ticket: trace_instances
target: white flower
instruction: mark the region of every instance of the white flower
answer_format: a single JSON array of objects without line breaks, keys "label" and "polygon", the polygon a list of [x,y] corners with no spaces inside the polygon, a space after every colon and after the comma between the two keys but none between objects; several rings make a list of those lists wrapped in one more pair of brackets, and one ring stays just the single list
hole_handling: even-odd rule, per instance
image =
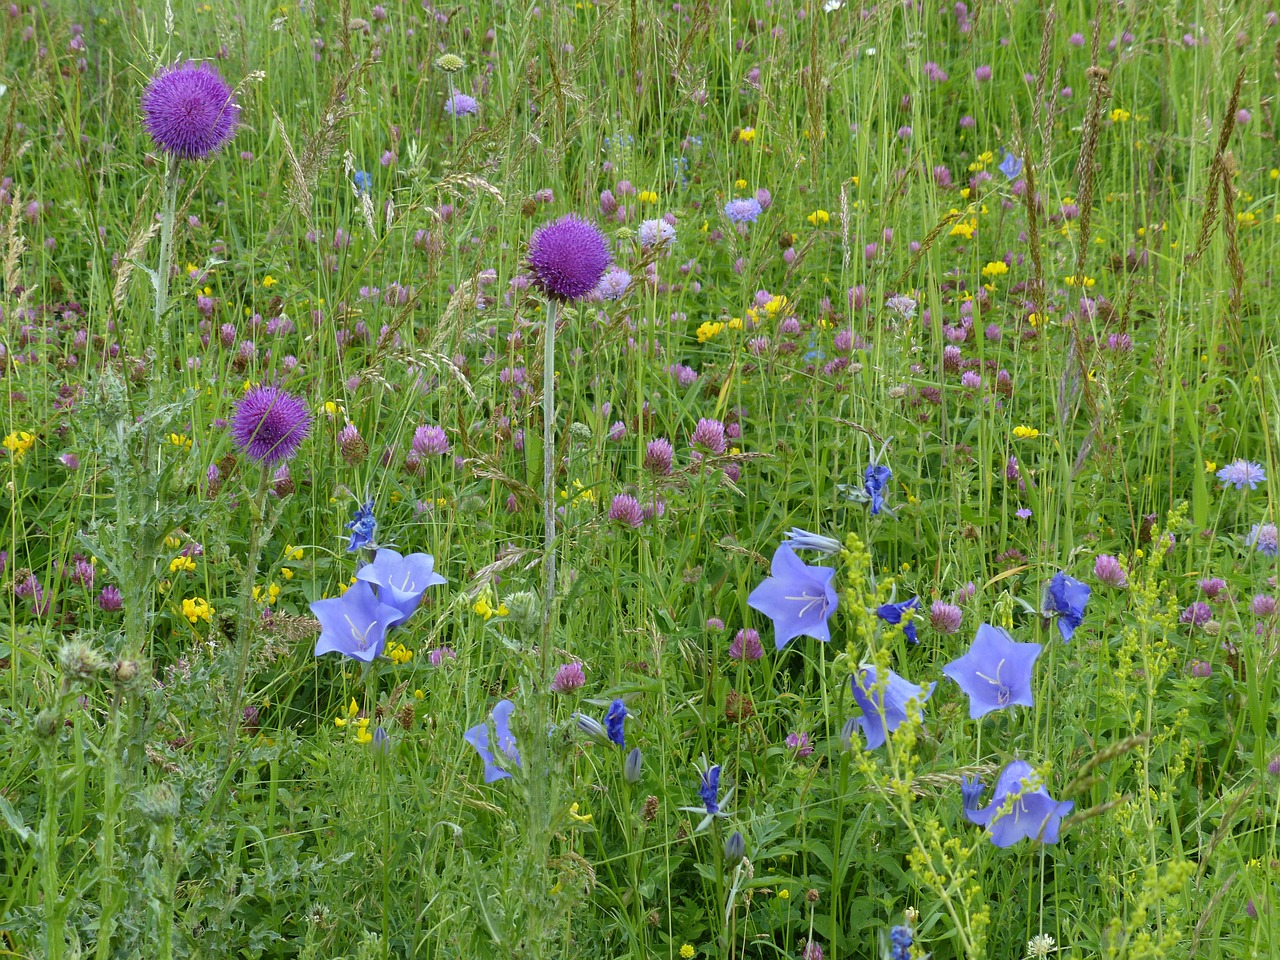
[{"label": "white flower", "polygon": [[829,13],[841,9],[844,5],[844,0],[826,0],[823,6],[823,11]]},{"label": "white flower", "polygon": [[1027,946],[1028,957],[1037,960],[1042,960],[1055,950],[1055,942],[1053,937],[1047,934],[1040,934],[1028,941]]},{"label": "white flower", "polygon": [[637,233],[641,246],[645,248],[658,247],[673,241],[676,235],[676,228],[663,219],[653,219],[644,221],[639,225]]}]

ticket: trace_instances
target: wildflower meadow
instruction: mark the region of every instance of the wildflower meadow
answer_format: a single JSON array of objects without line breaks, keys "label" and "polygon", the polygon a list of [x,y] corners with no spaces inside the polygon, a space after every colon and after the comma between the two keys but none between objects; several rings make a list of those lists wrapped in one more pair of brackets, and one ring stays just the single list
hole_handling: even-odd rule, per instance
[{"label": "wildflower meadow", "polygon": [[1272,3],[887,0],[492,1],[21,0],[0,13],[0,757],[0,956],[47,960],[206,958],[600,960],[1105,960],[1280,958],[1280,620],[1276,574],[1280,373],[1274,264],[1280,256],[1280,14]]}]

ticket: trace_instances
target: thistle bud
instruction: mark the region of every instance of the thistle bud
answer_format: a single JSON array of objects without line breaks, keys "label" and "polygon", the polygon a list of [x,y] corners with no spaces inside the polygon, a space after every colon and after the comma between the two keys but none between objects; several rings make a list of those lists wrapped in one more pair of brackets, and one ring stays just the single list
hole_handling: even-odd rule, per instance
[{"label": "thistle bud", "polygon": [[136,661],[128,660],[118,660],[111,666],[109,671],[112,680],[121,684],[127,684],[133,681],[137,676],[139,672],[139,668]]},{"label": "thistle bud", "polygon": [[90,682],[107,666],[101,655],[89,645],[75,640],[62,644],[57,653],[60,669],[65,679]]},{"label": "thistle bud", "polygon": [[139,811],[145,818],[158,825],[176,819],[180,810],[179,794],[169,783],[158,783],[144,790],[138,797],[137,804]]},{"label": "thistle bud", "polygon": [[38,714],[35,720],[35,733],[38,739],[45,742],[50,741],[57,736],[62,726],[62,718],[56,710],[50,709],[45,709]]}]

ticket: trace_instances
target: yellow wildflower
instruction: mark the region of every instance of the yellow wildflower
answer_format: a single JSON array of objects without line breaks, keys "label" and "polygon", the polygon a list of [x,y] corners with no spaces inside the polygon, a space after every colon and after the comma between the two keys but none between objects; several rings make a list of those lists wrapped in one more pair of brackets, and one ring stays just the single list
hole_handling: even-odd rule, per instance
[{"label": "yellow wildflower", "polygon": [[1087,288],[1093,287],[1097,279],[1087,276],[1078,277],[1074,275],[1069,275],[1064,278],[1064,282],[1069,286],[1083,286]]},{"label": "yellow wildflower", "polygon": [[182,600],[182,614],[193,625],[202,620],[209,624],[215,611],[205,599],[197,597]]},{"label": "yellow wildflower", "polygon": [[1122,108],[1117,107],[1110,111],[1110,118],[1113,123],[1120,123],[1127,122],[1131,117],[1130,112]]},{"label": "yellow wildflower", "polygon": [[725,323],[718,321],[704,321],[698,329],[696,334],[699,343],[704,343],[721,333],[725,328]]},{"label": "yellow wildflower", "polygon": [[272,275],[268,274],[262,279],[262,286],[265,288],[269,288],[277,284],[278,282]]},{"label": "yellow wildflower", "polygon": [[690,944],[686,943],[681,946],[679,951],[680,955],[683,960],[692,960],[696,953],[695,948]]},{"label": "yellow wildflower", "polygon": [[1206,459],[1204,463],[1205,471],[1209,473],[1215,472],[1217,468],[1216,462]]},{"label": "yellow wildflower", "polygon": [[1018,439],[1035,439],[1040,435],[1039,429],[1023,425],[1019,425],[1014,427],[1012,432],[1014,437]]},{"label": "yellow wildflower", "polygon": [[1003,261],[991,261],[984,266],[981,272],[983,277],[993,277],[1007,274],[1009,269],[1007,264]]},{"label": "yellow wildflower", "polygon": [[192,447],[192,442],[185,434],[171,433],[168,438],[169,442],[174,445],[189,451]]},{"label": "yellow wildflower", "polygon": [[739,141],[745,143],[750,143],[755,139],[756,133],[755,129],[751,127],[740,129],[739,134]]},{"label": "yellow wildflower", "polygon": [[735,181],[734,185],[735,189],[742,190],[746,189],[747,185],[747,180],[740,178]]},{"label": "yellow wildflower", "polygon": [[641,190],[638,194],[637,200],[641,203],[652,204],[658,202],[658,196],[656,192],[651,190]]},{"label": "yellow wildflower", "polygon": [[195,562],[189,557],[180,555],[172,559],[169,565],[170,573],[187,572],[194,572],[196,568]]},{"label": "yellow wildflower", "polygon": [[807,220],[810,224],[816,226],[820,224],[826,224],[830,222],[830,214],[826,211],[821,209],[817,209],[807,216]]},{"label": "yellow wildflower", "polygon": [[574,801],[569,810],[569,814],[570,818],[577,822],[586,824],[591,822],[593,818],[593,814],[579,814],[579,804]]}]

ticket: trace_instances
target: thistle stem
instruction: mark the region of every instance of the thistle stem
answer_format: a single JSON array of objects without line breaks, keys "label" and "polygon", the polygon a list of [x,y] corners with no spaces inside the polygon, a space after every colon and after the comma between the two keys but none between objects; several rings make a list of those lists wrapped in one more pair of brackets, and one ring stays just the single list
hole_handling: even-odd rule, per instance
[{"label": "thistle stem", "polygon": [[541,680],[545,691],[550,683],[553,613],[556,577],[555,525],[556,521],[554,492],[555,472],[555,368],[554,347],[556,320],[556,302],[548,301],[546,309],[544,340],[543,393],[542,397],[544,477],[543,493],[544,509],[544,589],[540,654]]},{"label": "thistle stem", "polygon": [[154,302],[154,335],[159,336],[168,353],[170,342],[169,332],[163,318],[168,308],[168,298],[179,179],[177,162],[167,156],[164,178],[164,194],[161,215],[159,263],[154,278],[155,295]]},{"label": "thistle stem", "polygon": [[231,693],[231,700],[226,737],[227,741],[226,768],[230,769],[240,721],[239,714],[243,699],[243,689],[255,622],[252,615],[253,593],[261,551],[264,528],[265,501],[271,478],[271,471],[263,464],[261,468],[259,485],[251,505],[251,524],[244,576],[236,624],[237,642],[239,646],[235,679]]}]

